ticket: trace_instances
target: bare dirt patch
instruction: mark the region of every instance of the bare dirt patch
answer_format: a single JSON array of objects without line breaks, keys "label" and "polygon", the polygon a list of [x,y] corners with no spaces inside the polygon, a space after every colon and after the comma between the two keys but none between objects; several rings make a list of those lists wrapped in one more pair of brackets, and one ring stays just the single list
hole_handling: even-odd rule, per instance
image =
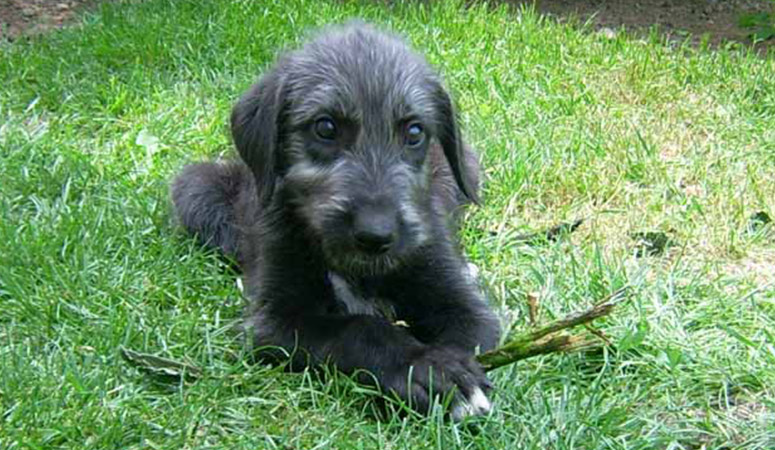
[{"label": "bare dirt patch", "polygon": [[53,29],[60,28],[71,20],[76,13],[86,6],[97,4],[97,0],[0,0],[0,40],[12,40],[25,35],[35,34]]},{"label": "bare dirt patch", "polygon": [[[535,4],[537,11],[560,19],[577,18],[584,22],[589,21],[599,28],[617,29],[621,27],[635,31],[645,31],[656,25],[663,32],[674,38],[683,38],[690,34],[698,41],[705,35],[709,43],[716,45],[729,41],[734,41],[748,44],[753,43],[749,37],[750,30],[739,26],[739,20],[742,16],[775,11],[775,3],[771,0],[507,0],[510,4],[521,5]],[[773,40],[758,45],[764,47],[773,45]]]}]

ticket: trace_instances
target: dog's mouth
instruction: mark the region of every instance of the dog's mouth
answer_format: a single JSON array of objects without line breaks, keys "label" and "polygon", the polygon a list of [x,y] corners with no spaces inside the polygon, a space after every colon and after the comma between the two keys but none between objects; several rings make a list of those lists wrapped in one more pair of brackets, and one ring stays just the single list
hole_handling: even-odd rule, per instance
[{"label": "dog's mouth", "polygon": [[388,233],[369,232],[365,234],[354,225],[351,215],[339,214],[329,216],[327,221],[322,224],[320,231],[316,234],[321,246],[323,255],[330,268],[344,275],[369,276],[378,276],[385,275],[398,269],[419,242],[413,232],[402,220]]},{"label": "dog's mouth", "polygon": [[391,252],[376,254],[365,253],[358,250],[354,250],[346,252],[330,251],[325,251],[326,258],[333,269],[341,273],[362,276],[378,276],[387,274],[397,269],[401,264],[401,259],[395,254]]},{"label": "dog's mouth", "polygon": [[362,276],[378,276],[387,274],[394,271],[400,267],[407,254],[411,252],[411,239],[400,233],[389,247],[380,249],[359,245],[352,234],[348,233],[347,237],[341,236],[337,239],[323,239],[322,246],[324,256],[330,267],[340,273]]}]

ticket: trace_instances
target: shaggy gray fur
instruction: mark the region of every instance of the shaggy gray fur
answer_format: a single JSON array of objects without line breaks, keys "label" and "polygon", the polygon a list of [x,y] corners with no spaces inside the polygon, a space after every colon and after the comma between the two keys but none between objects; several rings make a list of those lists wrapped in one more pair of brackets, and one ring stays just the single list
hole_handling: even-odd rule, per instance
[{"label": "shaggy gray fur", "polygon": [[478,200],[479,170],[475,154],[463,143],[451,99],[437,74],[399,38],[360,23],[325,30],[301,48],[283,55],[236,104],[231,117],[234,142],[243,162],[205,163],[187,167],[172,185],[172,197],[182,224],[203,242],[236,257],[245,273],[248,295],[252,302],[245,325],[261,359],[290,360],[291,369],[328,363],[402,397],[418,410],[426,411],[434,395],[455,392],[459,399],[452,415],[480,414],[489,410],[489,383],[473,359],[474,351],[491,349],[500,337],[497,320],[486,305],[455,241],[456,224],[461,206]]}]

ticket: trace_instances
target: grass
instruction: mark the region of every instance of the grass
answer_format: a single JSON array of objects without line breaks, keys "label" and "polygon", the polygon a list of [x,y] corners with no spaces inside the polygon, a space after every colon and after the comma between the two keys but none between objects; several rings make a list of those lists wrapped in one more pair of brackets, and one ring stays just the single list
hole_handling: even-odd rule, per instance
[{"label": "grass", "polygon": [[[557,25],[531,12],[479,6],[466,9],[449,0],[439,4],[314,1],[149,1],[107,2],[84,16],[79,26],[0,47],[0,449],[281,448],[765,449],[775,447],[775,239],[772,225],[754,233],[748,231],[748,216],[762,210],[775,217],[775,61],[737,49],[712,51],[664,41],[657,34],[641,40],[619,33],[611,38],[583,26]],[[470,214],[463,234],[467,255],[480,266],[492,288],[494,304],[514,328],[526,328],[527,293],[537,294],[544,322],[582,308],[620,284],[634,284],[633,302],[601,326],[617,345],[602,352],[537,358],[493,373],[497,408],[490,416],[469,424],[446,424],[440,416],[374,419],[372,395],[341,376],[289,375],[276,368],[246,364],[242,345],[229,330],[244,307],[232,272],[173,226],[167,198],[167,181],[185,162],[232,154],[226,126],[230,105],[282,48],[295,45],[310,27],[360,16],[403,33],[439,67],[455,95],[468,140],[481,151],[486,173],[486,203]],[[195,382],[170,382],[151,377],[121,360],[120,346],[193,363],[205,373]],[[589,218],[576,233],[558,242],[531,248],[510,238],[577,217]],[[664,255],[636,258],[631,233],[661,230],[675,243]]]}]

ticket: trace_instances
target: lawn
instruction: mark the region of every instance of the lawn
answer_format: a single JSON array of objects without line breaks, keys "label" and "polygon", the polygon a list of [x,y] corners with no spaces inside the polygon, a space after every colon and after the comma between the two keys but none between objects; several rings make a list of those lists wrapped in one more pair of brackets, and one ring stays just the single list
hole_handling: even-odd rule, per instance
[{"label": "lawn", "polygon": [[[643,38],[554,23],[532,12],[480,6],[465,9],[458,3],[323,1],[146,1],[107,3],[84,15],[77,26],[0,47],[0,449],[278,448],[775,449],[775,231],[772,224],[756,227],[749,218],[759,212],[775,218],[775,61],[736,48],[704,49],[664,41],[657,32]],[[599,324],[614,345],[586,353],[539,357],[493,372],[496,408],[490,416],[464,424],[447,423],[442,416],[375,418],[373,394],[344,377],[284,373],[282,369],[249,364],[242,343],[232,330],[244,305],[233,270],[182,233],[172,221],[167,191],[168,179],[187,162],[233,154],[227,127],[230,106],[281,49],[295,46],[312,27],[357,16],[401,32],[440,69],[456,99],[466,137],[481,153],[486,175],[485,202],[469,214],[462,234],[466,253],[480,268],[491,289],[491,301],[511,329],[527,329],[528,294],[537,297],[542,322],[585,307],[620,285],[632,284],[630,303]],[[197,380],[161,379],[124,361],[121,347],[192,363],[204,372]],[[555,242],[528,244],[515,237],[578,218],[587,219],[577,231]],[[662,254],[642,255],[634,233],[663,232],[671,243]]]}]

